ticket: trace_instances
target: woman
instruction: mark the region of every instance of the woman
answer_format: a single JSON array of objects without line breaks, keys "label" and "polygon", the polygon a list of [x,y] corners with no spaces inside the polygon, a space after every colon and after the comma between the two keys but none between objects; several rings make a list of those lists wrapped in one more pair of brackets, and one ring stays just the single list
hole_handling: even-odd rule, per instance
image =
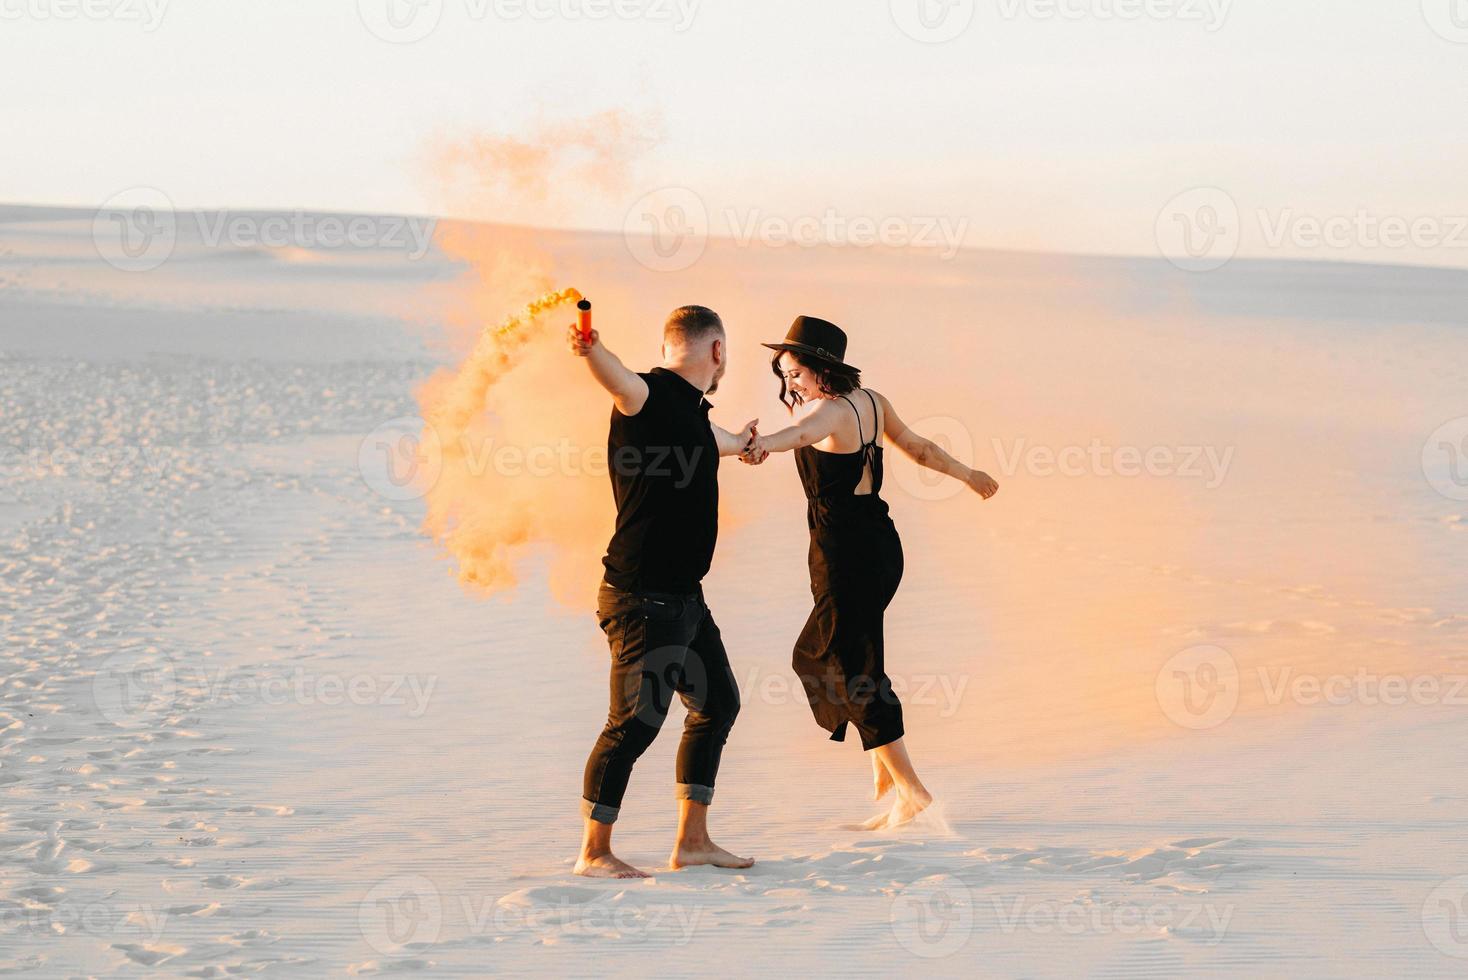
[{"label": "woman", "polygon": [[796,644],[793,661],[817,721],[837,741],[843,741],[848,724],[855,727],[872,759],[875,800],[896,786],[897,798],[889,811],[862,825],[873,830],[906,824],[931,803],[932,797],[916,773],[904,745],[902,710],[885,670],[883,616],[902,579],[903,555],[900,539],[880,494],[883,478],[882,434],[920,465],[964,481],[987,500],[998,490],[994,480],[959,463],[938,446],[908,429],[882,394],[862,386],[860,371],[844,362],[847,339],[840,327],[815,317],[798,317],[783,343],[762,345],[776,351],[771,366],[781,382],[780,400],[792,411],[804,409],[797,424],[767,436],[757,436],[743,458],[758,465],[771,453],[793,451],[807,498],[811,540],[809,558],[814,607]]}]

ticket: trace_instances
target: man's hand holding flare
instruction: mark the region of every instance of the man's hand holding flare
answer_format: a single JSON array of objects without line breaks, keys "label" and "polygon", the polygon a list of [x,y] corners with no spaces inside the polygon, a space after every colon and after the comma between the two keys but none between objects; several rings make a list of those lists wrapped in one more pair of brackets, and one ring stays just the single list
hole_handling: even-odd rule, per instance
[{"label": "man's hand holding flare", "polygon": [[592,351],[599,341],[599,334],[595,329],[591,330],[589,338],[584,337],[577,324],[572,324],[568,329],[568,336],[571,352],[577,356],[584,357],[589,357]]}]

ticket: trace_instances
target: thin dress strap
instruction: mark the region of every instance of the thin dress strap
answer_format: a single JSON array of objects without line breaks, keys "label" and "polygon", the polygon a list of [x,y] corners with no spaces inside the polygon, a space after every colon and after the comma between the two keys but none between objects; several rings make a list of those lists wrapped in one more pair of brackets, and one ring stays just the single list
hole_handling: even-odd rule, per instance
[{"label": "thin dress strap", "polygon": [[881,428],[880,423],[880,412],[874,397],[868,389],[863,389],[871,401],[874,412],[874,435],[871,444],[875,445]]},{"label": "thin dress strap", "polygon": [[867,444],[864,434],[864,429],[859,413],[854,404],[845,394],[840,396],[852,409],[857,418],[858,423],[859,437],[862,447],[865,448]]},{"label": "thin dress strap", "polygon": [[877,406],[871,393],[867,391],[868,396],[872,401],[874,412],[874,435],[871,441],[866,441],[864,429],[860,415],[853,402],[845,395],[840,395],[853,410],[857,418],[859,439],[861,439],[862,475],[869,478],[872,482],[872,493],[875,493],[876,471],[875,467],[876,437],[878,429]]}]

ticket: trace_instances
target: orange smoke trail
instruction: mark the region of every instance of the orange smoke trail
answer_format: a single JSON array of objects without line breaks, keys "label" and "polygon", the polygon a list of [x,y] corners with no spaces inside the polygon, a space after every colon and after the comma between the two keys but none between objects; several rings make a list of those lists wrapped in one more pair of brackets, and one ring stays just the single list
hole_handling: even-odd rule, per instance
[{"label": "orange smoke trail", "polygon": [[[538,540],[549,540],[546,526],[556,518],[546,507],[546,487],[530,486],[521,474],[505,474],[489,462],[495,436],[505,429],[490,416],[490,392],[508,373],[526,360],[531,341],[543,335],[547,315],[582,298],[577,289],[563,289],[540,296],[515,315],[481,332],[473,351],[456,370],[437,374],[417,393],[426,426],[424,441],[442,446],[442,472],[426,495],[427,511],[423,528],[457,561],[459,582],[492,593],[515,585],[514,560],[518,549]],[[550,477],[575,478],[582,472],[561,472]],[[520,412],[532,412],[531,406],[521,402]]]},{"label": "orange smoke trail", "polygon": [[425,420],[443,444],[446,462],[449,453],[457,451],[462,459],[463,441],[473,415],[484,410],[484,398],[490,387],[513,366],[515,355],[533,335],[528,329],[545,314],[558,307],[579,301],[583,296],[574,287],[559,291],[548,293],[529,303],[521,312],[507,318],[496,327],[484,331],[467,359],[437,392],[437,397],[424,398],[422,406]]}]

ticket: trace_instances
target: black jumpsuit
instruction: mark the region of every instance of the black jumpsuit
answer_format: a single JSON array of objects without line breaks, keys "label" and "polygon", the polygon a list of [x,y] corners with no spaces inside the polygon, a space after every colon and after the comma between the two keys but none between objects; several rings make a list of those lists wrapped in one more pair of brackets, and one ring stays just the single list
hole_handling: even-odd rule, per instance
[{"label": "black jumpsuit", "polygon": [[[793,667],[802,682],[817,723],[836,741],[844,741],[847,723],[855,726],[867,751],[903,737],[902,709],[884,665],[884,612],[896,593],[903,571],[902,545],[886,504],[878,495],[882,484],[882,448],[876,445],[876,432],[870,442],[862,432],[863,448],[853,453],[830,453],[804,446],[795,451],[797,466],[809,503],[808,514],[811,537],[809,560],[814,607],[794,649]],[[856,494],[866,467],[871,466],[871,493]]]}]

